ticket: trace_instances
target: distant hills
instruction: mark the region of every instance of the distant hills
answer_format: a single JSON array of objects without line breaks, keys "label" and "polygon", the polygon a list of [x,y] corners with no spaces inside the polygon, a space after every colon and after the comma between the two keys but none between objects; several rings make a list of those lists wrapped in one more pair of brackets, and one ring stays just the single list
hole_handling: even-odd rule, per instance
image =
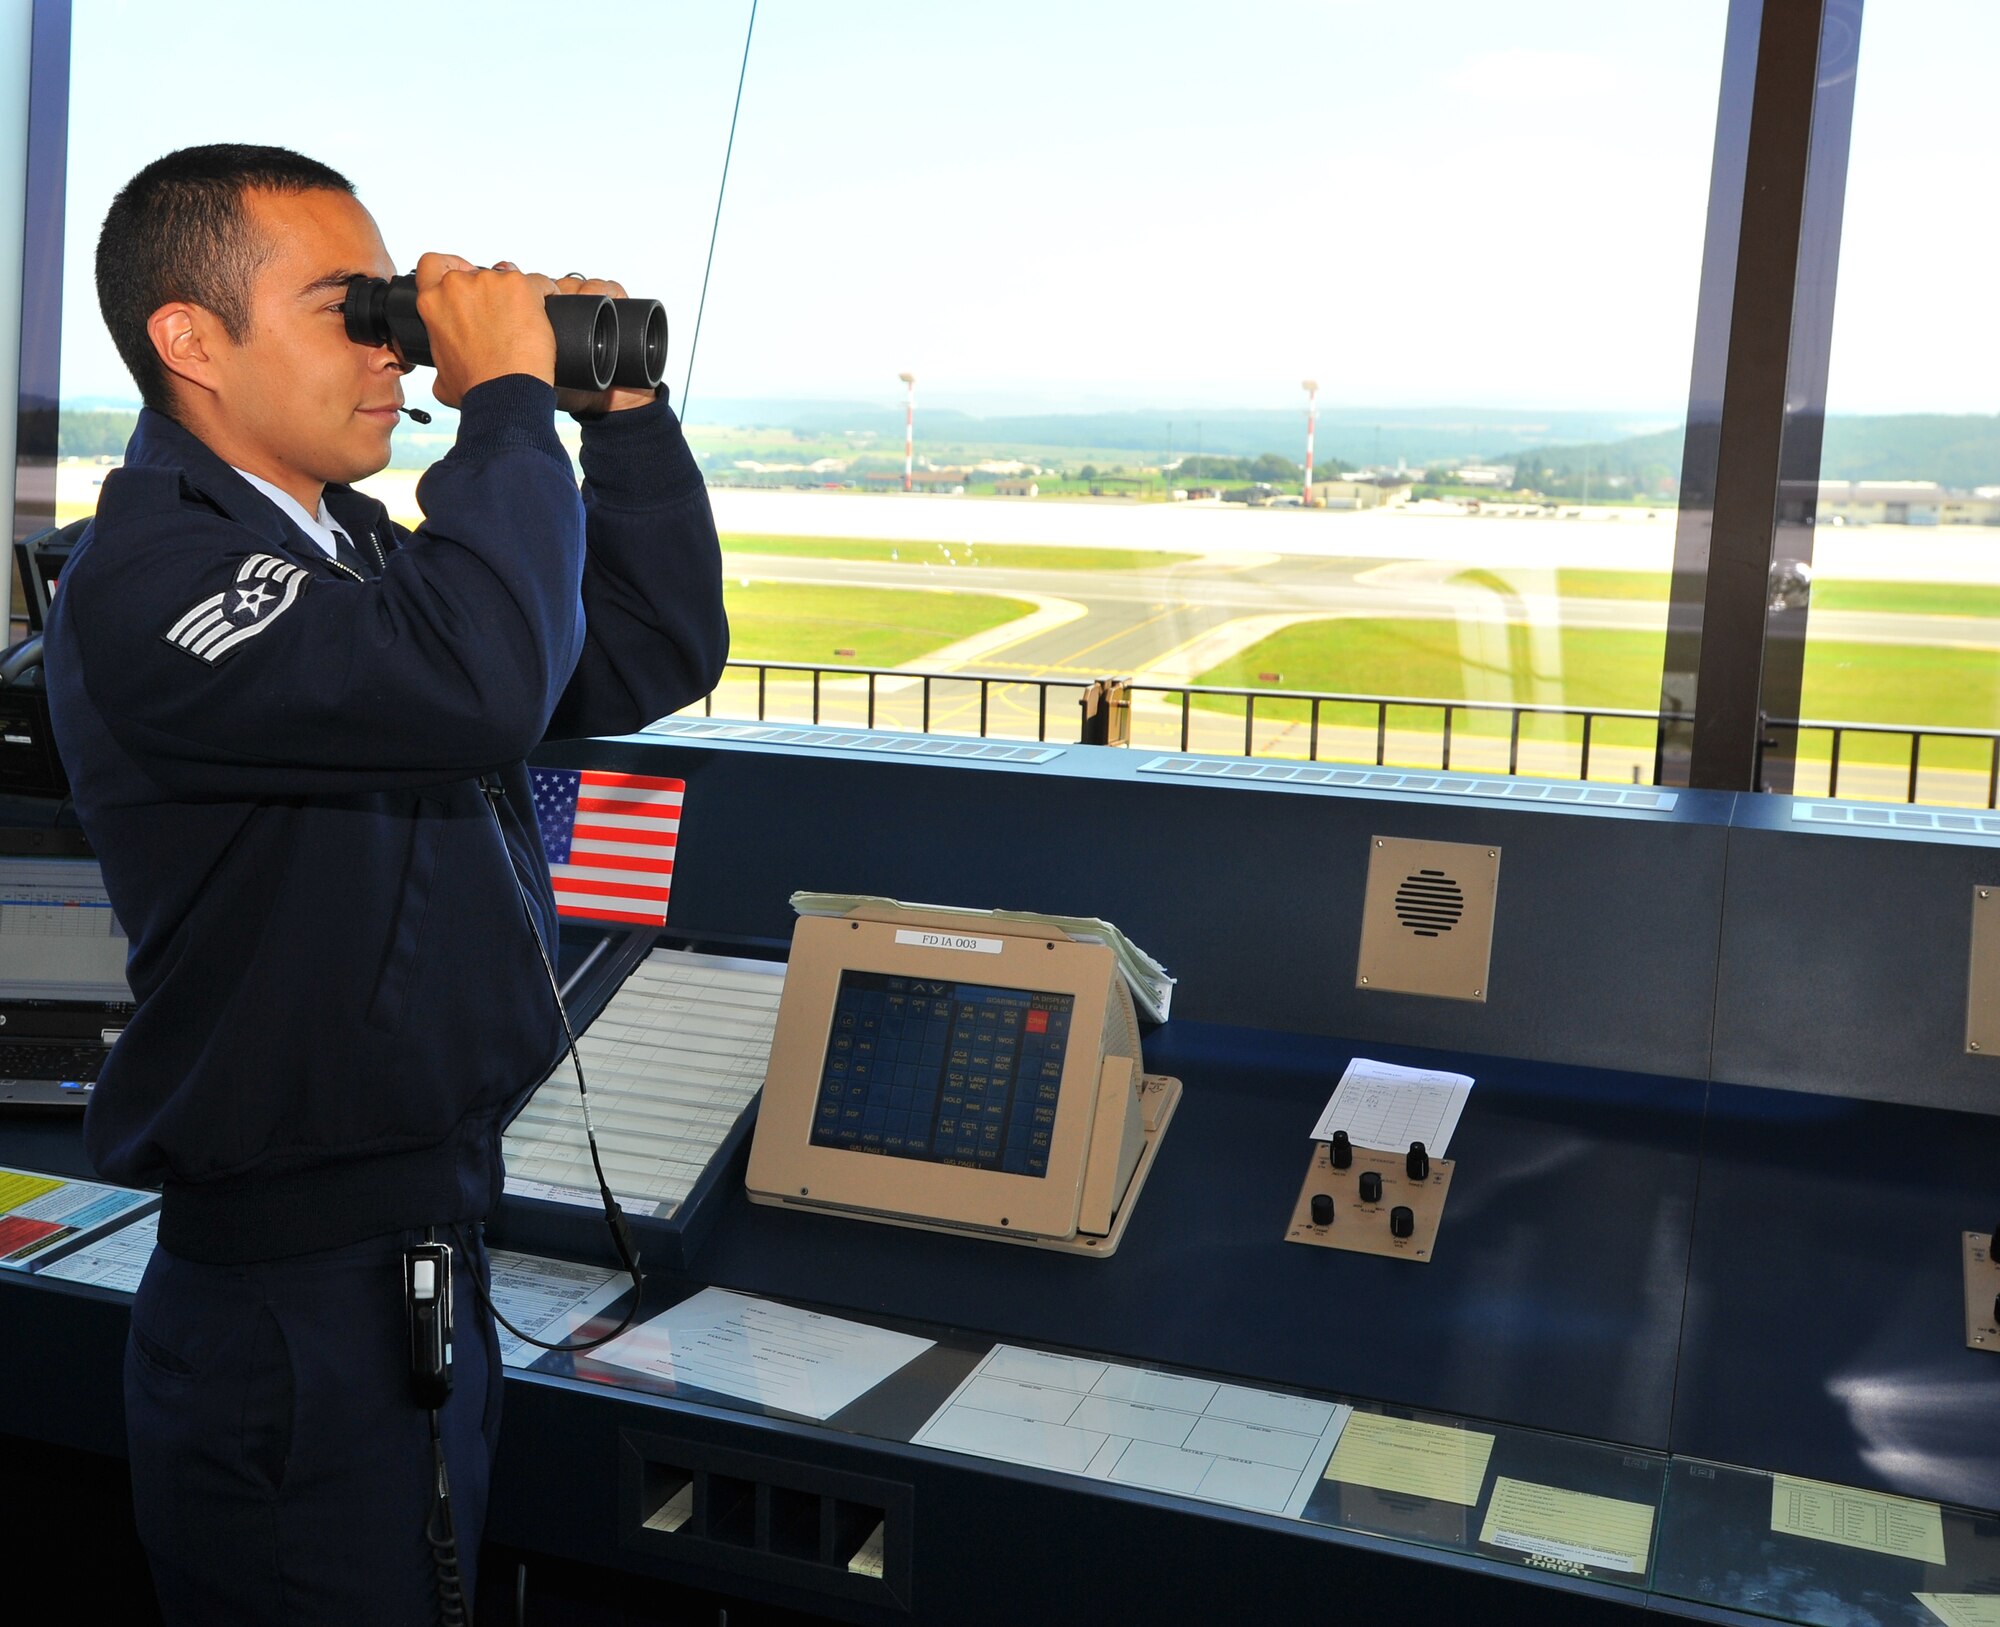
[{"label": "distant hills", "polygon": [[[1524,466],[1549,490],[1674,492],[1679,482],[1684,430],[1678,425],[1621,412],[1328,407],[1318,417],[1316,449],[1320,462],[1417,470],[1476,461]],[[1024,455],[1055,463],[1123,452],[1136,467],[1199,453],[1244,458],[1273,453],[1297,462],[1304,448],[1304,402],[1292,410],[1157,409],[983,416],[947,408],[918,408],[919,452],[937,461]],[[2000,484],[2000,415],[1837,415],[1826,422],[1821,473],[1827,479],[1931,480],[1956,490]],[[692,428],[705,438],[717,431],[787,432],[803,439],[864,441],[874,450],[901,445],[903,412],[867,402],[710,399],[700,402]],[[125,404],[96,400],[63,404],[59,440],[64,456],[117,455],[137,414]],[[426,464],[443,449],[448,414],[421,444],[398,433],[398,464]]]},{"label": "distant hills", "polygon": [[[917,434],[924,447],[1090,453],[1130,451],[1134,462],[1158,463],[1167,457],[1200,452],[1247,458],[1274,452],[1297,461],[1303,451],[1307,413],[1302,395],[1294,408],[1272,410],[1187,408],[982,415],[918,404]],[[1362,408],[1322,406],[1318,414],[1317,446],[1348,464],[1404,462],[1413,467],[1441,459],[1469,460],[1510,448],[1615,440],[1660,428],[1668,419],[1627,412],[1480,408]],[[792,431],[803,437],[870,435],[900,444],[905,426],[901,404],[711,398],[697,402],[694,427]]]},{"label": "distant hills", "polygon": [[[1949,489],[1964,490],[2000,484],[2000,415],[1837,415],[1825,421],[1820,468],[1822,480],[1931,480]],[[1678,426],[1654,434],[1560,447],[1541,447],[1529,442],[1497,460],[1547,471],[1544,486],[1565,491],[1587,470],[1601,483],[1615,475],[1650,490],[1663,481],[1668,490],[1678,490],[1685,432]]]}]

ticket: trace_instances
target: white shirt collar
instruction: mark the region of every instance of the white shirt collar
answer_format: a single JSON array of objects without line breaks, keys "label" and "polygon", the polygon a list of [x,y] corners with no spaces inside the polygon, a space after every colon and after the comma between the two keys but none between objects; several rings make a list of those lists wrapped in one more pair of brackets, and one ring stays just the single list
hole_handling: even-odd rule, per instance
[{"label": "white shirt collar", "polygon": [[310,515],[296,499],[276,485],[237,467],[236,473],[276,504],[285,515],[292,520],[331,558],[337,557],[336,536],[352,542],[344,529],[332,517],[322,496],[317,515]]}]

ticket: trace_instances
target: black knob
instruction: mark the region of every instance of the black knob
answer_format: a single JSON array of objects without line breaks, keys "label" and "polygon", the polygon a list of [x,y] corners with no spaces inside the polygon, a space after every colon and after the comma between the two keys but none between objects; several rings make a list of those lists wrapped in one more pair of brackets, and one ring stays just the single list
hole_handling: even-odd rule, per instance
[{"label": "black knob", "polygon": [[1371,1204],[1380,1202],[1382,1194],[1382,1177],[1378,1171],[1366,1171],[1359,1178],[1359,1194],[1362,1202]]},{"label": "black knob", "polygon": [[1414,1181],[1424,1181],[1428,1179],[1430,1168],[1430,1160],[1424,1144],[1420,1141],[1414,1141],[1410,1144],[1406,1161],[1406,1171],[1409,1178]]},{"label": "black knob", "polygon": [[1334,1201],[1330,1195],[1322,1193],[1313,1195],[1311,1202],[1311,1217],[1314,1225],[1323,1227],[1331,1224],[1334,1219]]},{"label": "black knob", "polygon": [[1343,1130],[1336,1130],[1331,1138],[1330,1157],[1332,1168],[1343,1170],[1350,1168],[1353,1160],[1353,1151],[1351,1141],[1347,1132]]},{"label": "black knob", "polygon": [[1414,1230],[1414,1218],[1412,1209],[1406,1206],[1398,1206],[1392,1209],[1390,1220],[1390,1228],[1392,1236],[1399,1239],[1411,1237]]}]

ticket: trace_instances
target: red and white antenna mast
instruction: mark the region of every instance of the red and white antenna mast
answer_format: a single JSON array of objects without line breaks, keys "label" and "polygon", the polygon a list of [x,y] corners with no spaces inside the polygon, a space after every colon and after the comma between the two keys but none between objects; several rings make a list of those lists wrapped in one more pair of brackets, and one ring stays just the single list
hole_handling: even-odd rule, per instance
[{"label": "red and white antenna mast", "polygon": [[1308,379],[1302,381],[1302,387],[1308,394],[1308,408],[1304,473],[1301,501],[1302,507],[1311,507],[1311,494],[1316,416],[1316,396],[1318,385],[1316,380]]},{"label": "red and white antenna mast", "polygon": [[906,386],[906,429],[904,490],[907,494],[912,490],[913,478],[913,426],[914,404],[914,373],[902,372],[897,376]]}]

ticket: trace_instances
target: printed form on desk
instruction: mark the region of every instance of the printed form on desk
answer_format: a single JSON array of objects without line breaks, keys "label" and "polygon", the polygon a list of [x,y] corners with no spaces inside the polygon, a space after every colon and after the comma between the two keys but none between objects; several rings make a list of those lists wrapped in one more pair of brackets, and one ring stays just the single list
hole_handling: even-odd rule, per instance
[{"label": "printed form on desk", "polygon": [[620,1368],[824,1422],[932,1347],[932,1340],[710,1286],[607,1343],[587,1358],[591,1363]]},{"label": "printed form on desk", "polygon": [[[636,1214],[666,1219],[686,1197],[764,1081],[785,973],[784,964],[659,948],[640,964],[578,1041],[606,1175],[613,1193]],[[566,1056],[508,1129],[504,1145],[508,1193],[596,1207],[599,1200],[572,1069]]]},{"label": "printed form on desk", "polygon": [[1650,1555],[1655,1509],[1650,1505],[1497,1475],[1479,1540],[1487,1544],[1605,1569],[1643,1575]]},{"label": "printed form on desk", "polygon": [[1939,1504],[1780,1474],[1773,1476],[1770,1529],[1775,1533],[1823,1541],[1940,1566],[1947,1564],[1941,1508]]},{"label": "printed form on desk", "polygon": [[157,1210],[93,1239],[41,1268],[38,1275],[136,1295],[157,1243],[159,1219]]},{"label": "printed form on desk", "polygon": [[1918,1592],[1915,1596],[1936,1618],[1948,1627],[2000,1627],[2000,1595],[1950,1594]]},{"label": "printed form on desk", "polygon": [[1117,1363],[1003,1345],[990,1350],[939,1411],[911,1439],[917,1444],[1274,1514],[1299,1515],[1352,1412],[1347,1405]]},{"label": "printed form on desk", "polygon": [[158,1204],[158,1194],[9,1167],[0,1167],[0,1269],[34,1271],[48,1254],[72,1242],[117,1225]]},{"label": "printed form on desk", "polygon": [[[489,1251],[492,1301],[496,1310],[534,1339],[548,1343],[563,1343],[630,1287],[630,1280],[620,1271],[493,1249]],[[504,1367],[526,1367],[545,1352],[498,1324],[497,1330]]]},{"label": "printed form on desk", "polygon": [[1311,1134],[1312,1141],[1330,1141],[1336,1131],[1345,1130],[1354,1146],[1401,1152],[1415,1141],[1423,1142],[1430,1157],[1444,1157],[1474,1082],[1469,1075],[1406,1067],[1353,1057]]}]

